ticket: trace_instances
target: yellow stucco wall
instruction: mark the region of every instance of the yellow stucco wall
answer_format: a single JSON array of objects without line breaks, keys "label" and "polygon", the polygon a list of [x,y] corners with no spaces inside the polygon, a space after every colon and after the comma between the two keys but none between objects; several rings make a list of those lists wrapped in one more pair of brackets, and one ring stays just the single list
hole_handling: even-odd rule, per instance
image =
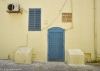
[{"label": "yellow stucco wall", "polygon": [[96,28],[97,32],[97,53],[100,54],[100,30],[99,32],[100,28],[99,25],[100,27],[100,3],[99,5],[100,1],[100,0],[96,0],[96,10],[95,8],[96,12],[95,10],[96,17],[95,15],[96,22],[95,20],[96,24],[97,30]]},{"label": "yellow stucco wall", "polygon": [[[36,61],[47,61],[47,57],[48,41],[47,37],[48,33],[47,33],[49,28],[54,27],[62,27],[64,30],[65,28],[65,61],[67,61],[68,57],[68,49],[72,49],[76,48],[80,49],[85,53],[91,53],[91,57],[93,61],[94,59],[94,22],[94,1],[92,0],[67,0],[67,2],[60,14],[58,17],[58,15],[65,1],[66,0],[23,0],[1,0],[0,3],[0,10],[1,8],[0,15],[0,59],[13,59],[14,61],[14,55],[17,49],[21,47],[21,46],[25,46],[33,48],[33,60]],[[41,25],[43,30],[39,31],[28,31],[28,14],[29,8],[41,8]],[[22,14],[12,13],[10,14],[6,12],[7,4],[9,4],[10,3],[19,3],[21,7],[22,9],[23,7],[23,12]],[[72,17],[73,22],[71,23],[62,23],[62,13],[72,13]],[[54,23],[50,26],[49,26],[56,17],[58,18],[53,22]],[[99,39],[98,41],[100,41]],[[27,43],[28,40],[28,44]],[[99,20],[98,21],[99,23]],[[46,22],[48,23],[45,23]],[[50,27],[47,27],[48,26]],[[46,27],[48,28],[45,28]],[[28,36],[28,39],[27,38]],[[99,47],[99,44],[98,45]]]},{"label": "yellow stucco wall", "polygon": [[[72,0],[72,3],[73,7],[72,5],[73,9],[73,29],[68,30],[66,34],[68,34],[65,36],[67,37],[66,40],[67,45],[66,43],[67,49],[74,48],[72,49],[76,48],[80,48],[84,53],[90,53],[92,54],[91,58],[94,59],[94,11],[93,6],[94,8],[93,4],[94,4],[93,0]],[[67,53],[67,50],[66,51]]]}]

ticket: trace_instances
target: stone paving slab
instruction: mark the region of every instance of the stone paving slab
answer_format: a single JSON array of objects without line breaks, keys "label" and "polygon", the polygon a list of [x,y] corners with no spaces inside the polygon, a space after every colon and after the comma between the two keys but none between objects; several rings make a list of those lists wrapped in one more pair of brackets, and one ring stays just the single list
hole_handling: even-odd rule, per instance
[{"label": "stone paving slab", "polygon": [[64,62],[34,62],[31,64],[26,65],[28,64],[14,64],[16,63],[12,60],[0,60],[0,71],[100,71],[100,63],[93,63],[87,64],[83,66],[77,66],[79,65],[75,66],[77,65],[71,66]]}]

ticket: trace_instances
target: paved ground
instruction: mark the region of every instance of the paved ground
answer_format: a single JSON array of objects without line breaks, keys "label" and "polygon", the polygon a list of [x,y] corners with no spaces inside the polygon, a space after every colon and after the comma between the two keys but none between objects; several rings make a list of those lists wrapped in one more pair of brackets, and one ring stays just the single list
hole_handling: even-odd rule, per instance
[{"label": "paved ground", "polygon": [[66,63],[62,62],[35,62],[29,65],[21,64],[15,64],[14,61],[10,60],[0,60],[0,71],[100,71],[100,64],[98,63],[92,64],[94,63],[91,64],[87,64],[83,66],[70,66]]}]

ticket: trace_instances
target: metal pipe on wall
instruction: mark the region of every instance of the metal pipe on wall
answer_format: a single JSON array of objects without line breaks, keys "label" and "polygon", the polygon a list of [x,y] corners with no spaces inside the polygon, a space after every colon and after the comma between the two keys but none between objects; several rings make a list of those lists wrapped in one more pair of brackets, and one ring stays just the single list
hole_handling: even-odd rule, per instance
[{"label": "metal pipe on wall", "polygon": [[97,60],[97,30],[96,17],[96,0],[94,0],[94,46],[95,58],[96,62]]},{"label": "metal pipe on wall", "polygon": [[28,32],[26,38],[26,42],[25,46],[20,46],[23,47],[28,47]]},{"label": "metal pipe on wall", "polygon": [[72,29],[73,27],[73,2],[72,1],[74,0],[71,0],[71,6],[72,18]]}]

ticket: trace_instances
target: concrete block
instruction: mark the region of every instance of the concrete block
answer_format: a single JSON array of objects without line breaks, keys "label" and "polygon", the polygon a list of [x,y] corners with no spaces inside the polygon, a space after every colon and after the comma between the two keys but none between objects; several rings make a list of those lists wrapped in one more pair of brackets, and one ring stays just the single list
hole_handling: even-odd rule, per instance
[{"label": "concrete block", "polygon": [[84,53],[79,49],[69,49],[68,52],[68,64],[73,65],[84,65]]},{"label": "concrete block", "polygon": [[27,64],[31,64],[32,62],[32,48],[24,47],[22,47],[18,49],[15,54],[15,63]]}]

